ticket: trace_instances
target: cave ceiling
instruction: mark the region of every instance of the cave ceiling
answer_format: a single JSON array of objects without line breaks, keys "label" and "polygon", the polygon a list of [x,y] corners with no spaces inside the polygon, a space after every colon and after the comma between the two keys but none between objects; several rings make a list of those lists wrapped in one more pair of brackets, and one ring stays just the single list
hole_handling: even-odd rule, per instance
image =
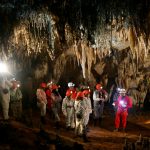
[{"label": "cave ceiling", "polygon": [[[149,0],[123,0],[125,1],[117,0],[71,0],[1,0],[0,5],[0,56],[1,60],[11,63],[12,72],[24,70],[26,71],[33,70],[39,74],[34,77],[41,78],[40,74],[51,74],[58,81],[63,77],[63,73],[66,72],[66,66],[74,66],[74,68],[78,67],[82,74],[80,78],[88,79],[95,78],[102,74],[110,74],[117,75],[121,72],[122,64],[132,70],[127,73],[129,75],[138,73],[141,67],[148,68],[149,64],[147,61],[149,56],[150,42],[149,33],[150,35],[150,7]],[[114,72],[108,68],[109,63]],[[44,67],[44,71],[40,69]]]}]

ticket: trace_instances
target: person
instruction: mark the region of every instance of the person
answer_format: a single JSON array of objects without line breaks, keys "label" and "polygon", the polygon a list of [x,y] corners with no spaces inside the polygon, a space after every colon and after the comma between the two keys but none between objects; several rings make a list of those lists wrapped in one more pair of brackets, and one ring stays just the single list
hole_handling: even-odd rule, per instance
[{"label": "person", "polygon": [[83,92],[79,91],[77,94],[75,101],[74,107],[75,109],[75,123],[76,121],[75,132],[76,136],[80,136],[84,138],[83,139],[86,143],[87,139],[87,135],[85,123],[85,116],[86,106],[83,100]]},{"label": "person", "polygon": [[[116,91],[113,97],[113,103],[112,104],[116,102],[120,94],[120,92],[121,88],[116,88]],[[113,106],[114,111],[116,114],[117,108],[116,106]]]},{"label": "person", "polygon": [[[51,114],[52,108],[52,97],[51,99],[52,90],[57,90],[58,91],[59,86],[58,86],[51,81],[52,82],[48,82],[47,85],[47,89],[45,91],[47,98],[47,109]],[[60,96],[60,95],[58,92],[59,96]]]},{"label": "person", "polygon": [[19,86],[18,82],[14,79],[11,81],[13,85],[11,89],[10,90],[10,108],[12,116],[13,118],[14,116],[14,119],[20,120],[22,116],[22,93],[19,87]]},{"label": "person", "polygon": [[113,97],[116,92],[116,84],[113,84],[110,89],[109,96],[109,102],[112,107],[113,100]]},{"label": "person", "polygon": [[117,106],[117,110],[115,118],[115,130],[113,131],[118,131],[120,126],[120,120],[122,119],[123,130],[125,133],[127,121],[128,111],[128,109],[132,107],[132,102],[131,98],[126,95],[126,90],[124,89],[120,89],[120,95],[117,100],[117,101],[112,104],[115,106]]},{"label": "person", "polygon": [[8,80],[3,78],[1,81],[0,88],[0,92],[2,99],[1,104],[2,102],[2,109],[3,113],[4,121],[8,121],[9,119],[9,112],[10,98],[10,88],[12,87],[12,83]]},{"label": "person", "polygon": [[66,128],[67,130],[74,129],[75,127],[75,118],[74,103],[76,101],[72,100],[72,92],[71,90],[67,90],[66,93],[66,95],[64,99],[63,98],[62,107],[62,111],[66,119]]},{"label": "person", "polygon": [[47,98],[47,109],[50,113],[51,111],[51,107],[52,103],[51,96],[52,91],[51,88],[52,90],[51,85],[53,83],[50,82],[48,83],[47,84],[47,89],[45,91]]},{"label": "person", "polygon": [[90,95],[91,91],[90,93],[90,89],[86,89],[84,90],[83,91],[83,100],[85,107],[84,120],[84,124],[86,128],[86,130],[88,130],[88,126],[90,115],[92,112],[92,107]]},{"label": "person", "polygon": [[51,105],[52,111],[54,115],[55,119],[55,125],[58,129],[60,120],[59,114],[60,110],[60,103],[62,100],[62,98],[58,91],[58,90],[57,86],[56,86],[52,88],[51,95]]},{"label": "person", "polygon": [[48,89],[46,90],[47,102],[47,108],[50,113],[51,111],[55,118],[55,124],[56,126],[60,123],[58,123],[60,120],[59,114],[61,106],[60,107],[60,103],[62,100],[61,94],[60,96],[58,89],[60,87],[58,86],[52,82],[51,82],[47,83],[47,85]]},{"label": "person", "polygon": [[107,101],[108,95],[106,91],[102,89],[104,88],[102,86],[101,84],[97,84],[96,86],[96,90],[93,92],[93,96],[94,110],[94,125],[96,125],[99,120],[99,124],[100,126],[102,122],[103,112],[104,106],[104,102]]},{"label": "person", "polygon": [[44,83],[41,83],[39,88],[38,88],[36,92],[37,100],[37,105],[40,109],[41,121],[42,124],[45,124],[46,108],[47,100],[45,91],[44,90],[46,87],[47,86],[46,83],[42,82]]}]

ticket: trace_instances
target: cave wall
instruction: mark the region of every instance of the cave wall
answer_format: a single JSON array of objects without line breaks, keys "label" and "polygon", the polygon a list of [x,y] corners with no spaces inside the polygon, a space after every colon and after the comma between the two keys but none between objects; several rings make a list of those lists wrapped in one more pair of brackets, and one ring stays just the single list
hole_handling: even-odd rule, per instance
[{"label": "cave wall", "polygon": [[147,0],[142,1],[140,0],[126,0],[122,2],[118,1],[107,0],[106,2],[100,2],[96,0],[92,1],[86,1],[82,0],[76,1],[61,1],[53,0],[49,1],[45,0],[41,1],[15,0],[13,2],[9,0],[2,0],[0,3],[0,55],[1,60],[7,62],[13,75],[21,79],[25,76],[31,76],[38,82],[52,80],[59,83],[64,83],[71,80],[78,84],[82,83],[91,85],[93,88],[96,82],[102,82],[105,88],[109,88],[115,81],[122,86],[128,88],[131,76],[134,76],[138,82],[143,79],[145,75],[149,75],[150,41],[149,35],[150,27],[150,7]]}]

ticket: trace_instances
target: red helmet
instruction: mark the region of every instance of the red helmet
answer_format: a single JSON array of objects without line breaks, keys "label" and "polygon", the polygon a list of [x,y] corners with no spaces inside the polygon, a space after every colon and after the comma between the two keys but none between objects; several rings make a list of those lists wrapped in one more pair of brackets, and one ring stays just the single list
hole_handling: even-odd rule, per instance
[{"label": "red helmet", "polygon": [[71,90],[67,90],[66,93],[67,98],[68,97],[72,95],[73,92]]},{"label": "red helmet", "polygon": [[44,82],[40,84],[41,89],[42,88],[46,88],[47,87],[46,82],[45,84]]},{"label": "red helmet", "polygon": [[52,85],[52,90],[58,89],[59,87],[55,84]]},{"label": "red helmet", "polygon": [[90,94],[91,90],[90,92],[90,89],[86,90],[85,90],[82,92],[85,97],[87,95]]},{"label": "red helmet", "polygon": [[98,90],[102,89],[102,85],[101,84],[97,84],[96,87],[97,91]]},{"label": "red helmet", "polygon": [[80,90],[77,94],[76,99],[81,98],[83,98],[83,94]]}]

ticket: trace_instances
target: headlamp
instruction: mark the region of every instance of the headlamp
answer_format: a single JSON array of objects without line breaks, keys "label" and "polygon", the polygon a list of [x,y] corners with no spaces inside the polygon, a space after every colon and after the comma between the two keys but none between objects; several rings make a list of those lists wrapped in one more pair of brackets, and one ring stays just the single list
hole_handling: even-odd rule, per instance
[{"label": "headlamp", "polygon": [[1,62],[0,65],[0,73],[8,73],[8,69],[6,64]]},{"label": "headlamp", "polygon": [[122,101],[120,101],[120,104],[123,105],[125,103]]},{"label": "headlamp", "polygon": [[126,107],[128,105],[122,100],[119,102],[122,107]]},{"label": "headlamp", "polygon": [[124,89],[120,89],[119,92],[124,94],[125,92],[126,94],[126,90]]},{"label": "headlamp", "polygon": [[121,90],[121,88],[117,88],[117,91],[120,92]]}]

